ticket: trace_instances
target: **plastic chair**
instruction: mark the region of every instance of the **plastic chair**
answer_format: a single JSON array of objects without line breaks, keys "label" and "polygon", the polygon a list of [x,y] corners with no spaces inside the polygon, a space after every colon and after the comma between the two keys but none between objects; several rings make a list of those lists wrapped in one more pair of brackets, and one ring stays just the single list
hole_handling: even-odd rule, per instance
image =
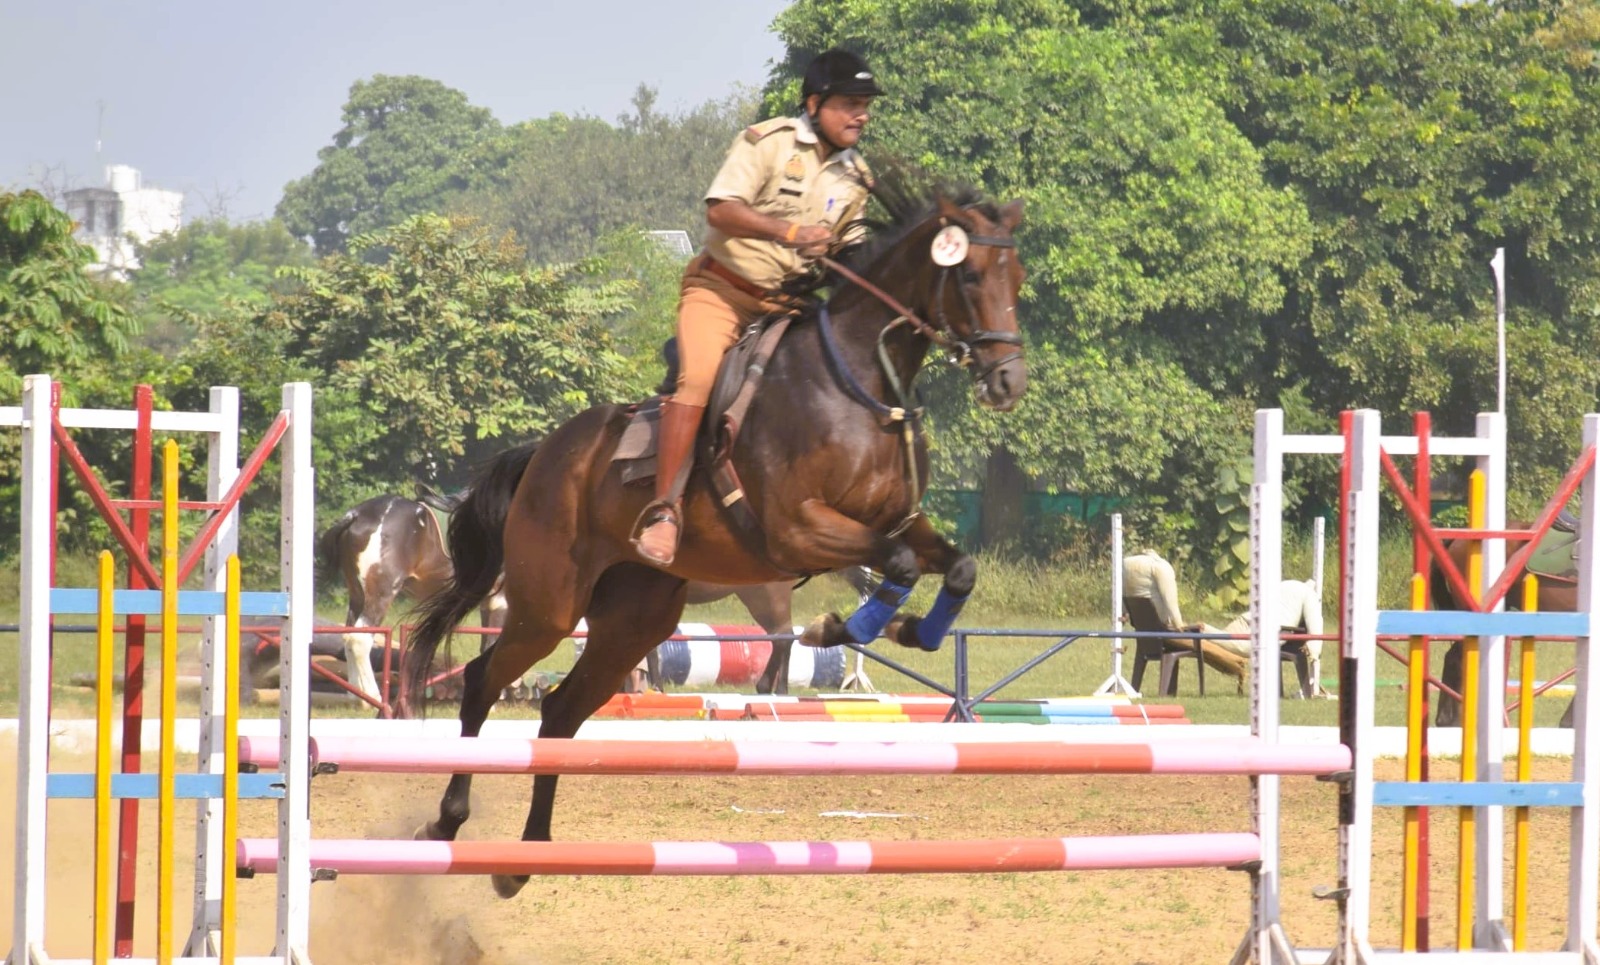
[{"label": "plastic chair", "polygon": [[[1193,640],[1150,638],[1139,638],[1136,642],[1134,663],[1130,682],[1134,690],[1142,692],[1141,684],[1146,663],[1159,660],[1158,694],[1165,696],[1176,696],[1179,661],[1189,657],[1196,662],[1198,694],[1205,696],[1205,664],[1200,650]],[[1133,630],[1145,632],[1157,632],[1169,630],[1161,620],[1151,599],[1144,597],[1124,597],[1123,606]]]}]

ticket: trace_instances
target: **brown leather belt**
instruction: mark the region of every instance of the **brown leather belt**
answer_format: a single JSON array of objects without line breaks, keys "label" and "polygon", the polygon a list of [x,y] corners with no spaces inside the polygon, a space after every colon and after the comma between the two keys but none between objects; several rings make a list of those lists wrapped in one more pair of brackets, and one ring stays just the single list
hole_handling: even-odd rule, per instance
[{"label": "brown leather belt", "polygon": [[700,267],[716,275],[741,292],[761,300],[771,300],[785,297],[781,291],[762,289],[713,258],[707,253],[701,253],[700,258]]}]

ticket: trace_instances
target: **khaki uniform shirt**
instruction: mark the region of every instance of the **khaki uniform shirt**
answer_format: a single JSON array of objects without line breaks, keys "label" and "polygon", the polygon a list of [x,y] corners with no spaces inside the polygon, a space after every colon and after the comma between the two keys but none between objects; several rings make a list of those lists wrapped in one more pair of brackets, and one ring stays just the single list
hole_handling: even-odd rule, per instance
[{"label": "khaki uniform shirt", "polygon": [[[1278,622],[1279,629],[1293,632],[1303,624],[1308,635],[1321,635],[1324,631],[1324,622],[1319,591],[1314,581],[1284,580],[1280,585],[1279,600],[1280,614]],[[1251,622],[1247,612],[1234,619],[1221,632],[1240,634],[1251,634]],[[1226,649],[1248,656],[1252,650],[1250,640],[1234,641],[1216,641]],[[1305,641],[1308,655],[1320,659],[1323,641]]]},{"label": "khaki uniform shirt", "polygon": [[[774,118],[748,128],[733,141],[724,163],[705,196],[706,200],[739,200],[762,214],[805,225],[822,223],[835,229],[835,244],[859,240],[859,225],[843,238],[839,232],[860,217],[873,183],[869,168],[854,149],[838,151],[824,159],[818,149],[819,141],[807,117]],[[763,239],[733,238],[713,228],[706,234],[705,251],[714,259],[760,288],[771,289],[808,271],[812,260],[801,256],[797,250]]]},{"label": "khaki uniform shirt", "polygon": [[1173,568],[1167,561],[1152,552],[1125,557],[1123,561],[1123,596],[1131,598],[1145,598],[1151,600],[1158,615],[1167,629],[1180,630],[1184,624],[1178,601],[1178,592]]}]

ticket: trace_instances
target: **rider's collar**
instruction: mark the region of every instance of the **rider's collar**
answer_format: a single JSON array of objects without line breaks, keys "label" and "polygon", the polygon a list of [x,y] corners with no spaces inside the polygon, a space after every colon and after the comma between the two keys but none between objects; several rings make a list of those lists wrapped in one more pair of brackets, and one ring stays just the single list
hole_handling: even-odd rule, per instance
[{"label": "rider's collar", "polygon": [[[811,145],[818,144],[821,140],[814,128],[809,117],[803,113],[796,118],[795,138],[798,143]],[[858,155],[854,148],[846,148],[833,151],[824,162],[825,164],[854,162]]]}]

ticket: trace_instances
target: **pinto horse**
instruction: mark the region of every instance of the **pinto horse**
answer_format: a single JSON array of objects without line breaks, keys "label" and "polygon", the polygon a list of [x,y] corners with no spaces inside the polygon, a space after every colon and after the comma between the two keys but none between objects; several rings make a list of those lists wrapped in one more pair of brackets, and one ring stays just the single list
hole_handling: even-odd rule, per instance
[{"label": "pinto horse", "polygon": [[[448,582],[453,571],[439,521],[424,504],[396,495],[383,495],[364,501],[341,516],[317,541],[318,574],[325,579],[336,573],[343,578],[348,594],[346,626],[382,626],[390,608],[401,595],[422,600],[440,591]],[[343,634],[347,677],[352,685],[368,695],[380,694],[370,659],[374,634],[353,632]],[[482,616],[486,625],[498,625],[497,602],[486,602]]]},{"label": "pinto horse", "polygon": [[[1551,612],[1575,612],[1577,607],[1577,581],[1544,575],[1539,576],[1538,609]],[[1457,598],[1437,560],[1430,567],[1429,590],[1435,610],[1471,610],[1471,604]],[[1463,674],[1461,641],[1457,640],[1448,645],[1439,680],[1457,693],[1461,692]],[[1447,693],[1439,692],[1434,726],[1460,726],[1461,702]],[[1459,573],[1465,574],[1472,541],[1452,540],[1445,547]],[[1506,594],[1505,605],[1508,610],[1522,610],[1523,596],[1519,585]],[[1526,540],[1506,540],[1506,554],[1509,558],[1525,545]],[[1570,702],[1559,723],[1559,727],[1572,728],[1573,707]],[[1512,523],[1513,528],[1526,528],[1526,524]]]},{"label": "pinto horse", "polygon": [[[908,388],[935,343],[967,367],[980,403],[1001,412],[1015,406],[1027,381],[1015,304],[1024,277],[1013,234],[1022,217],[1021,201],[999,207],[967,192],[919,198],[887,178],[874,196],[891,219],[869,242],[829,267],[843,279],[830,297],[802,314],[773,352],[730,458],[741,484],[734,499],[718,499],[702,462],[690,476],[683,504],[684,537],[674,563],[663,569],[642,563],[630,543],[634,523],[651,497],[644,486],[626,486],[612,457],[632,416],[625,405],[598,405],[568,420],[539,444],[505,452],[485,467],[449,528],[456,573],[444,592],[425,602],[408,673],[416,675],[448,632],[492,587],[502,570],[509,611],[504,631],[490,650],[467,665],[459,716],[462,736],[476,738],[501,689],[551,653],[584,617],[591,637],[568,677],[543,700],[540,737],[569,738],[608,699],[631,668],[678,625],[690,580],[730,585],[766,583],[853,566],[868,566],[885,576],[879,590],[846,620],[828,613],[808,626],[803,642],[816,646],[872,641],[881,633],[898,644],[937,650],[976,582],[976,563],[917,512],[928,476],[927,447]],[[437,819],[417,830],[418,838],[452,841],[469,814],[471,774],[455,774],[442,797]],[[523,840],[550,840],[557,775],[536,775]],[[926,617],[896,614],[922,573],[943,574],[942,588]],[[502,898],[518,893],[528,876],[494,875],[491,881]],[[726,507],[743,500],[751,515],[737,518]]]}]

